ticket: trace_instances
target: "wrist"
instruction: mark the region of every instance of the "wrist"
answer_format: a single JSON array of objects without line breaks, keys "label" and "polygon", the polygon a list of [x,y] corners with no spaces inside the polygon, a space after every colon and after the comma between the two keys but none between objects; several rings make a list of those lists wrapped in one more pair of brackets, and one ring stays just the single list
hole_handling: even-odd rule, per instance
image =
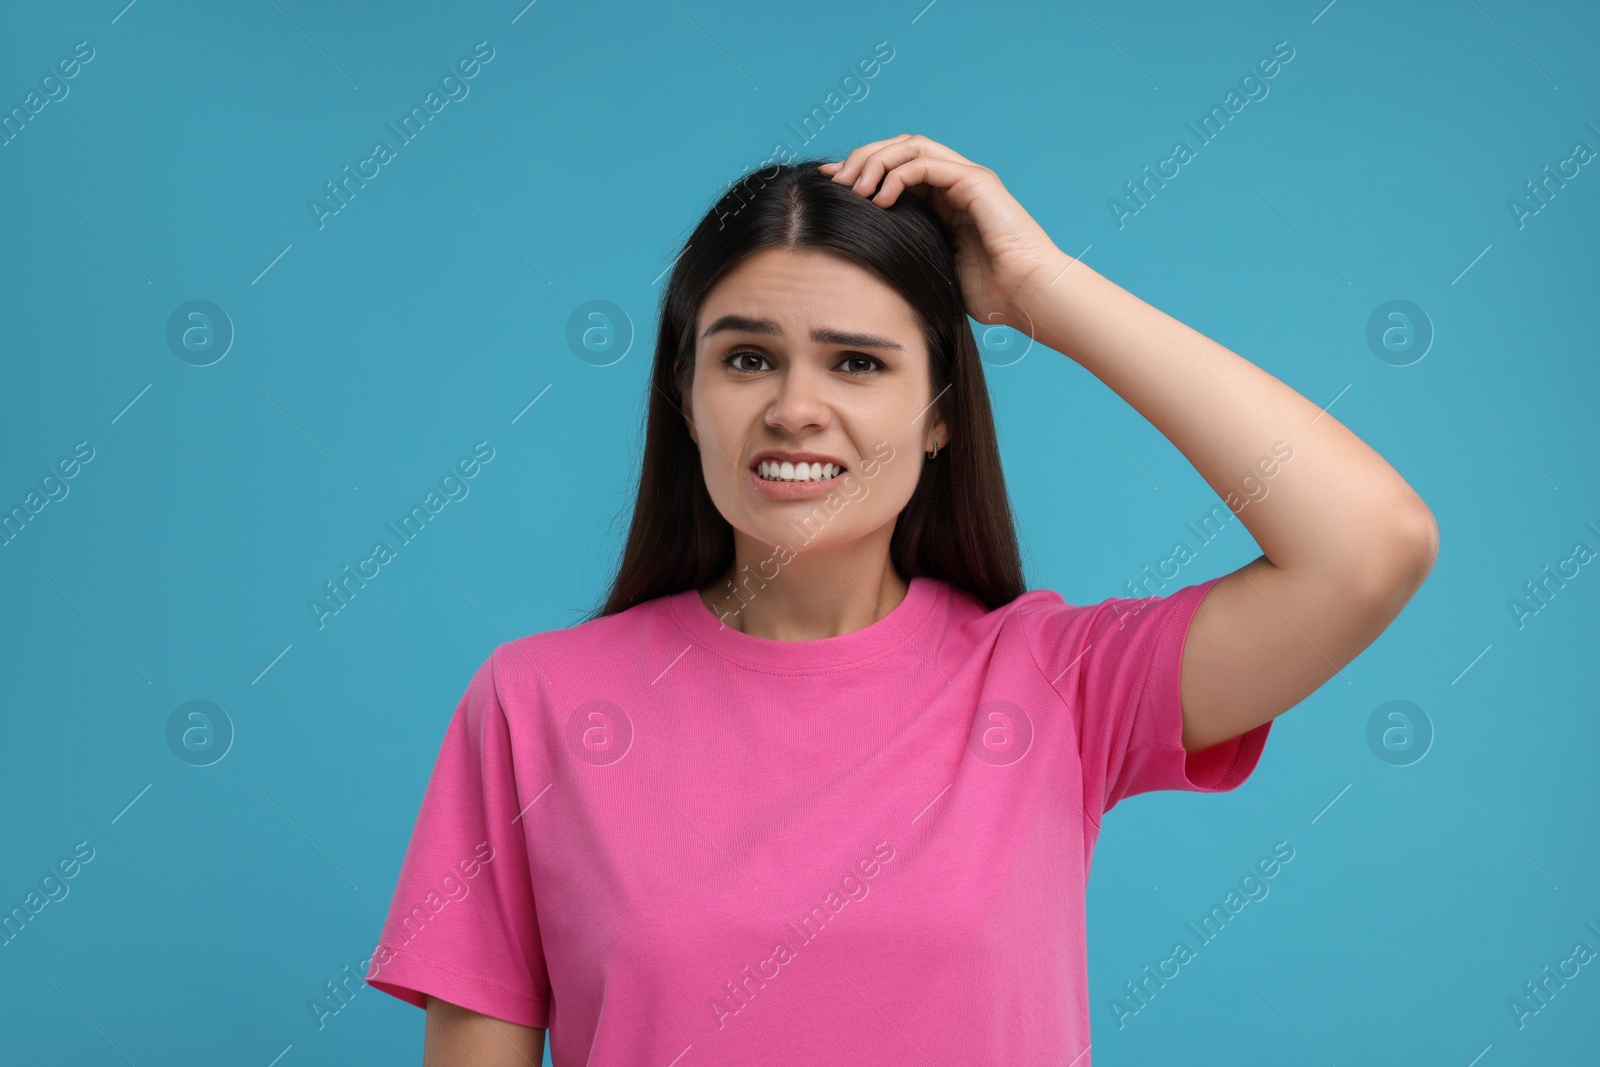
[{"label": "wrist", "polygon": [[1037,342],[1063,352],[1055,333],[1056,321],[1063,304],[1070,300],[1070,291],[1093,270],[1085,263],[1056,249],[1017,289],[1013,305],[1016,322],[1014,328],[1026,333]]}]

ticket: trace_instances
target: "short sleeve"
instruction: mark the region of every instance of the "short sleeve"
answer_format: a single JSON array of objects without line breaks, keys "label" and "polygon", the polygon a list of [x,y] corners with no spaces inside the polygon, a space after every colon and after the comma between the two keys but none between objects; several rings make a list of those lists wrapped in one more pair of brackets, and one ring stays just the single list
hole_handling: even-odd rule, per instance
[{"label": "short sleeve", "polygon": [[1086,805],[1096,818],[1126,797],[1155,790],[1232,791],[1255,771],[1273,720],[1190,755],[1182,745],[1181,662],[1190,624],[1202,600],[1222,576],[1157,596],[1142,598],[1110,598],[1090,607],[1051,603],[1024,616],[1037,664],[1066,703],[1077,729]]},{"label": "short sleeve", "polygon": [[493,654],[477,669],[447,728],[415,822],[380,939],[365,978],[370,986],[425,1009],[428,995],[498,1019],[533,1027],[548,1027],[550,990],[535,908],[527,847],[513,767],[511,733],[496,691]]}]

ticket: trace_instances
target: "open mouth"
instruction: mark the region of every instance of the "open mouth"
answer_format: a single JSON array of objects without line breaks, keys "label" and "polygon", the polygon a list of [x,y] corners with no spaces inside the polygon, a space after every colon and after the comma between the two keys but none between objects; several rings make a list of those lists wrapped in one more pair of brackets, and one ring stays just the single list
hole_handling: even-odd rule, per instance
[{"label": "open mouth", "polygon": [[830,481],[846,472],[847,468],[833,463],[820,463],[800,464],[763,460],[754,465],[752,469],[761,480],[766,481],[798,484]]}]

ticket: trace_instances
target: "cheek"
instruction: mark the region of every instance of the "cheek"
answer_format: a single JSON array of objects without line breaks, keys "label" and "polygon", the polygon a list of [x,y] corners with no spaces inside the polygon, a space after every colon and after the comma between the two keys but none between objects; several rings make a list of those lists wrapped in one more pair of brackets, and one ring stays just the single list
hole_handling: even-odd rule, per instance
[{"label": "cheek", "polygon": [[713,505],[719,514],[737,528],[751,531],[751,502],[744,472],[734,464],[741,453],[736,446],[725,442],[718,436],[715,426],[697,420],[699,431],[699,460],[695,470],[688,476],[702,479]]},{"label": "cheek", "polygon": [[749,411],[750,400],[735,391],[720,389],[714,384],[698,380],[691,392],[692,429],[701,453],[709,456],[708,469],[711,461],[720,462],[726,468],[747,450],[747,439],[753,429],[759,429],[759,410]]},{"label": "cheek", "polygon": [[897,452],[896,460],[880,466],[879,477],[873,480],[872,491],[880,507],[888,511],[891,518],[899,513],[909,502],[918,487],[921,471],[922,454],[914,450],[909,453],[903,450]]},{"label": "cheek", "polygon": [[[886,461],[875,458],[877,454],[870,451],[866,455],[873,461],[848,489],[840,489],[847,502],[839,517],[845,519],[853,515],[852,521],[863,526],[876,526],[893,521],[910,500],[919,483],[921,453],[916,452],[914,442],[909,449],[896,445],[892,458]],[[917,461],[910,459],[915,454]]]}]

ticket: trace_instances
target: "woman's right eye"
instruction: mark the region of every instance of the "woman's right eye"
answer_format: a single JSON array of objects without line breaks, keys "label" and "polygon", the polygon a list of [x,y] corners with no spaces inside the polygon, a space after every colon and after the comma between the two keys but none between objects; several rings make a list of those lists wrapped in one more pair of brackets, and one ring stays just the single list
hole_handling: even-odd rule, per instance
[{"label": "woman's right eye", "polygon": [[750,350],[740,350],[730,353],[721,360],[724,365],[739,371],[755,371],[761,368],[752,368],[735,362],[745,357],[753,357],[759,360],[766,360],[763,354]]}]

